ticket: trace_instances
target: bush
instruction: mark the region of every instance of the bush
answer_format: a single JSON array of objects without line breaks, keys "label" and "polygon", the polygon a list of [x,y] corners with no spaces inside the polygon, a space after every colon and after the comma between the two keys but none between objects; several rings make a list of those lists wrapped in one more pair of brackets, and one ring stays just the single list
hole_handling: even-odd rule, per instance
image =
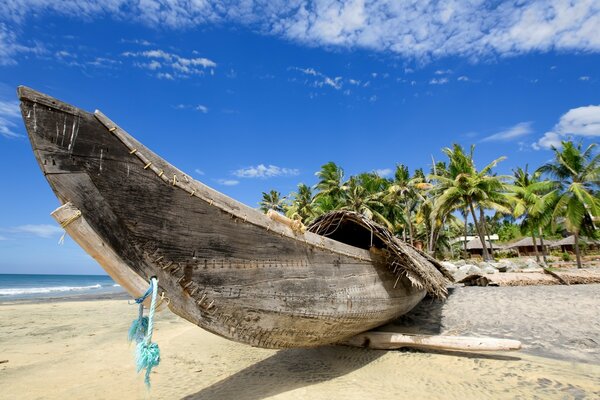
[{"label": "bush", "polygon": [[571,255],[567,252],[563,252],[561,255],[561,257],[562,261],[566,261],[567,262],[572,260],[572,259]]}]

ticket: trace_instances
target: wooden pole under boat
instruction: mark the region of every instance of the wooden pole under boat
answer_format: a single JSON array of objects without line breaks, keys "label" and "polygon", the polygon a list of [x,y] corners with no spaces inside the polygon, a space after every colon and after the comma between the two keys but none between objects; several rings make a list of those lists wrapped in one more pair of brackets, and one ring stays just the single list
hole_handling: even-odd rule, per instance
[{"label": "wooden pole under boat", "polygon": [[385,350],[389,350],[410,347],[425,349],[453,351],[512,351],[521,349],[521,342],[516,340],[492,338],[484,338],[453,336],[429,335],[417,335],[388,332],[378,332],[370,331],[355,336],[339,344],[357,347]]}]

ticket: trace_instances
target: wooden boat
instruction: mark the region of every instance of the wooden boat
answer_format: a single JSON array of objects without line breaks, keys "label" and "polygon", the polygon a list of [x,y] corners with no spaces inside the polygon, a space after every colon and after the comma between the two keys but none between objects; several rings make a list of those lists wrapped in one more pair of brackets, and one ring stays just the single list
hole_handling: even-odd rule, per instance
[{"label": "wooden boat", "polygon": [[170,300],[169,306],[174,313],[215,334],[254,346],[269,348],[308,347],[337,342],[386,323],[411,310],[428,292],[444,297],[447,274],[434,260],[392,237],[388,232],[356,214],[339,212],[323,217],[307,231],[278,216],[271,218],[196,181],[149,150],[100,112],[90,113],[25,87],[18,87],[22,113],[35,155],[49,183],[62,205],[53,215],[76,241],[99,262],[110,275],[134,296],[138,296],[146,289],[148,277],[157,276],[161,292]]}]

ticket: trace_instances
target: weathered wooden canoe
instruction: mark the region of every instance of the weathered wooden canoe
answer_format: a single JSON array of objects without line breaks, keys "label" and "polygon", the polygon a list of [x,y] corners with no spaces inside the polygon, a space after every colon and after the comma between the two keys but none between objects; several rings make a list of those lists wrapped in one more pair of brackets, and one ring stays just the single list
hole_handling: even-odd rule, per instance
[{"label": "weathered wooden canoe", "polygon": [[[409,311],[429,292],[444,296],[446,281],[439,265],[418,251],[399,242],[389,248],[384,241],[393,240],[355,215],[348,215],[343,223],[351,234],[346,243],[322,222],[314,228],[322,234],[293,229],[194,180],[152,152],[98,111],[92,114],[25,87],[18,87],[22,113],[35,155],[50,185],[63,206],[54,212],[55,217],[73,238],[134,296],[141,294],[149,277],[156,276],[173,312],[211,332],[236,341],[267,348],[306,347],[334,343],[388,322]],[[356,237],[369,233],[371,242],[356,247]]]}]

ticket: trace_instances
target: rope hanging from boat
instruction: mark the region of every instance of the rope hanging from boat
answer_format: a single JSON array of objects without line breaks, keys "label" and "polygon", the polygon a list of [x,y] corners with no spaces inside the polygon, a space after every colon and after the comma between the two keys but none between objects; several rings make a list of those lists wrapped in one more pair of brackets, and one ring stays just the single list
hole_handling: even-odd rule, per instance
[{"label": "rope hanging from boat", "polygon": [[148,296],[152,294],[153,282],[151,281],[150,285],[146,292],[139,298],[135,299],[135,303],[139,305],[139,309],[138,318],[132,321],[131,325],[128,332],[128,341],[130,342],[135,341],[136,344],[140,343],[145,337],[147,333],[148,325],[148,317],[143,316],[144,307],[143,303]]},{"label": "rope hanging from boat", "polygon": [[[144,380],[146,385],[150,388],[150,375],[152,368],[159,365],[160,361],[160,351],[158,345],[152,342],[152,338],[154,323],[154,317],[157,305],[158,279],[153,276],[150,281],[150,285],[147,291],[139,298],[135,299],[135,303],[139,304],[139,311],[138,318],[132,322],[128,335],[128,340],[137,342],[136,351],[136,369],[138,373],[144,369],[146,370]],[[151,304],[147,318],[143,316],[143,302],[151,294]]]},{"label": "rope hanging from boat", "polygon": [[76,212],[67,219],[61,222],[60,224],[61,226],[65,231],[61,237],[60,238],[58,243],[61,245],[64,244],[65,237],[67,233],[66,231],[66,227],[81,216],[82,214],[80,210],[77,210]]}]

